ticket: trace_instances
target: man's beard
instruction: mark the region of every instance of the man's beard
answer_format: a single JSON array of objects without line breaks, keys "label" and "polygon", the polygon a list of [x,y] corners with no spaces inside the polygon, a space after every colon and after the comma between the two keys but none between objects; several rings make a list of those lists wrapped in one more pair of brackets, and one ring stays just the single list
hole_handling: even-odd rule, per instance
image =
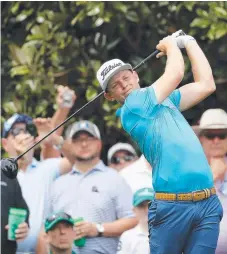
[{"label": "man's beard", "polygon": [[94,154],[86,158],[81,157],[79,156],[75,156],[75,159],[79,162],[89,162],[93,160],[98,157],[98,153]]}]

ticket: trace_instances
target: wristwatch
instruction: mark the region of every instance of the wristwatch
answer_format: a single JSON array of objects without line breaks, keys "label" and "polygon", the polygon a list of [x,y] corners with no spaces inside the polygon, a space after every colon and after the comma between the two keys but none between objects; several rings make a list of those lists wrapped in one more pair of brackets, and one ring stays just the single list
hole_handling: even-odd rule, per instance
[{"label": "wristwatch", "polygon": [[105,230],[103,225],[99,223],[95,224],[96,226],[97,232],[98,230],[98,235],[96,236],[101,237],[102,237],[104,232],[104,230]]},{"label": "wristwatch", "polygon": [[61,150],[64,142],[64,138],[61,136],[59,137],[61,138],[59,144],[55,145],[53,145],[54,148],[59,151],[60,150]]}]

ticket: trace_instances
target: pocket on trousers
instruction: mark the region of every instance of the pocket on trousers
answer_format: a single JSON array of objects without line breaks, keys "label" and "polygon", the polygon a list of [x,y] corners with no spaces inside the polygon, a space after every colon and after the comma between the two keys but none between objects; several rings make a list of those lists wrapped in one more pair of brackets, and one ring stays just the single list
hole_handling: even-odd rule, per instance
[{"label": "pocket on trousers", "polygon": [[157,215],[157,205],[158,205],[156,201],[152,201],[152,203],[150,205],[148,213],[148,223],[149,227],[153,226],[155,223]]},{"label": "pocket on trousers", "polygon": [[223,217],[223,213],[224,213],[222,204],[221,203],[219,199],[219,201],[220,215],[220,223]]}]

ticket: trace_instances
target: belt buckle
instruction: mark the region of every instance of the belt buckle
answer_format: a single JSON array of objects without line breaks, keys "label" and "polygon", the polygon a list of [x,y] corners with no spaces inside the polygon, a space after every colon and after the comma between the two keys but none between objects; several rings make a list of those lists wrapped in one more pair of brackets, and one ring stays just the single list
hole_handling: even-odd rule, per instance
[{"label": "belt buckle", "polygon": [[197,201],[194,194],[198,192],[197,191],[193,191],[191,192],[192,194],[192,200],[193,202],[197,202],[198,200]]}]

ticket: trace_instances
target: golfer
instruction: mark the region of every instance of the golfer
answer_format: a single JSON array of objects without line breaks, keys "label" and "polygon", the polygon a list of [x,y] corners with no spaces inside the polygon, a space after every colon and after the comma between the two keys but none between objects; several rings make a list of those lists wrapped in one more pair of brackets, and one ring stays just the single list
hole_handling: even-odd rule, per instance
[{"label": "golfer", "polygon": [[[153,168],[153,185],[156,193],[154,201],[150,204],[148,217],[150,240],[150,253],[175,254],[187,253],[194,254],[214,254],[216,248],[219,232],[219,226],[223,212],[222,207],[214,189],[212,173],[200,143],[193,131],[180,112],[190,108],[200,102],[215,91],[215,85],[210,65],[203,52],[193,37],[185,35],[175,39],[169,36],[160,41],[156,48],[161,52],[156,57],[167,55],[167,60],[164,73],[157,81],[147,88],[140,88],[138,74],[132,69],[131,65],[125,63],[118,59],[111,60],[103,64],[97,72],[97,78],[108,100],[121,102],[122,106],[117,112],[124,129],[138,145],[140,149]],[[194,82],[177,89],[184,76],[184,60],[179,48],[185,48],[192,66]]]}]

